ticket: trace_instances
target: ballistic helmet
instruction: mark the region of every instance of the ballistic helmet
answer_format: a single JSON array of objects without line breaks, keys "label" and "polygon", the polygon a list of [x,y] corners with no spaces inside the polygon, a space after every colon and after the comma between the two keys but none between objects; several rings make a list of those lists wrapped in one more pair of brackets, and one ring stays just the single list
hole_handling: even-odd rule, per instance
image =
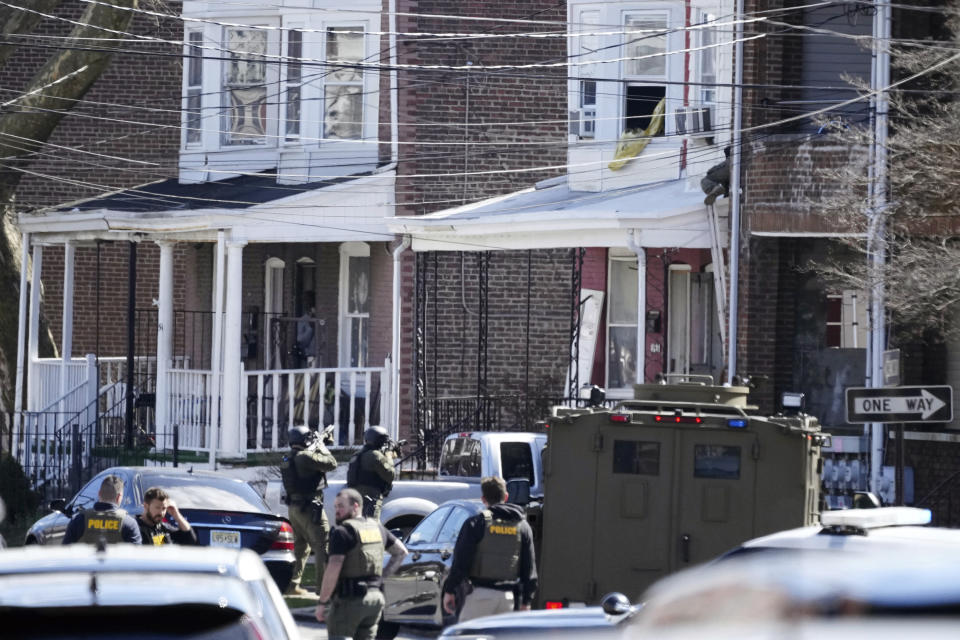
[{"label": "ballistic helmet", "polygon": [[374,447],[380,447],[387,443],[389,436],[386,430],[380,426],[372,426],[365,430],[364,435],[364,443],[369,446]]},{"label": "ballistic helmet", "polygon": [[295,426],[297,427],[290,428],[288,432],[288,439],[290,447],[297,446],[306,446],[313,432],[307,426]]}]

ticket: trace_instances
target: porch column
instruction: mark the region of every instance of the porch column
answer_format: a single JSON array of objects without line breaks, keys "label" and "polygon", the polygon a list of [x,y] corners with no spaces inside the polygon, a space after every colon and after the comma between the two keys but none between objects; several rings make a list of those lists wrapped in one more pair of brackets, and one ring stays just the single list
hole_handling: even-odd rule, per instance
[{"label": "porch column", "polygon": [[156,364],[155,407],[155,419],[159,446],[166,450],[172,449],[172,427],[169,423],[169,398],[168,373],[171,363],[174,322],[173,321],[173,243],[169,241],[157,241],[160,251],[158,295],[157,359]]},{"label": "porch column", "polygon": [[31,281],[27,357],[28,357],[27,382],[28,397],[27,410],[38,410],[37,395],[36,370],[34,364],[38,357],[41,279],[42,259],[42,245],[34,245],[33,253]]},{"label": "porch column", "polygon": [[28,282],[27,275],[27,269],[29,262],[29,251],[30,235],[22,233],[21,271],[18,310],[18,317],[15,388],[14,407],[14,421],[12,427],[13,440],[11,449],[16,453],[22,424],[24,363],[26,334]]},{"label": "porch column", "polygon": [[246,395],[241,387],[241,377],[242,300],[243,296],[242,283],[242,256],[246,241],[232,240],[227,242],[227,267],[226,302],[224,324],[223,389],[222,393],[223,405],[221,420],[222,428],[221,450],[228,456],[246,457],[246,425],[241,424],[240,404]]},{"label": "porch column", "polygon": [[219,230],[217,236],[214,270],[214,295],[212,303],[213,313],[211,368],[210,399],[210,436],[208,441],[209,451],[209,463],[213,469],[215,463],[217,449],[220,441],[221,407],[221,374],[223,370],[222,361],[222,315],[224,287],[225,231]]},{"label": "porch column", "polygon": [[628,246],[636,254],[638,262],[637,306],[638,320],[637,326],[636,359],[636,367],[635,382],[642,385],[645,381],[646,327],[645,317],[646,311],[646,276],[647,269],[645,249],[642,244],[642,232],[638,229],[632,229],[628,236]]},{"label": "porch column", "polygon": [[60,381],[60,397],[64,396],[68,390],[68,368],[72,353],[73,302],[74,294],[74,268],[75,246],[68,240],[64,245],[64,264],[63,297],[61,352],[62,363]]}]

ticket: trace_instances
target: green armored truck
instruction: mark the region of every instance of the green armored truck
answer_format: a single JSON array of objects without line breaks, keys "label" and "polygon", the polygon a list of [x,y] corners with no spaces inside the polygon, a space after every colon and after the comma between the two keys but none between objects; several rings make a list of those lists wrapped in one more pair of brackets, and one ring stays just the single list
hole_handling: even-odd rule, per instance
[{"label": "green armored truck", "polygon": [[558,409],[548,423],[548,445],[544,453],[545,494],[542,517],[540,604],[550,608],[596,603],[606,593],[619,591],[635,599],[652,581],[681,568],[712,559],[748,539],[779,530],[813,524],[819,515],[821,458],[820,449],[829,439],[815,418],[803,414],[763,416],[747,403],[748,387],[685,383],[635,385],[635,398],[610,409]]}]

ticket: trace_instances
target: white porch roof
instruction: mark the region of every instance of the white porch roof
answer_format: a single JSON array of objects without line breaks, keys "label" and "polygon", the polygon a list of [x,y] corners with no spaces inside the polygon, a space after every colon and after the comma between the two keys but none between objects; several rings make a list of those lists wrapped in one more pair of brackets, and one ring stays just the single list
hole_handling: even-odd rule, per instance
[{"label": "white porch roof", "polygon": [[[711,248],[711,241],[707,207],[703,203],[704,195],[700,189],[690,189],[686,180],[675,180],[595,193],[570,190],[565,177],[541,182],[534,188],[422,216],[396,216],[387,225],[395,233],[411,234],[414,251],[431,251],[520,249],[579,247],[627,247],[631,230],[640,230],[641,245],[651,247]],[[728,205],[725,199],[716,201],[717,213],[721,216],[720,241],[723,246],[728,245],[726,218]]]},{"label": "white porch roof", "polygon": [[168,181],[150,184],[36,214],[19,214],[18,223],[22,233],[30,233],[33,241],[42,243],[79,242],[101,239],[128,240],[143,237],[189,242],[216,242],[218,229],[229,231],[229,237],[254,243],[370,241],[389,241],[395,237],[386,224],[394,212],[396,172],[390,171],[306,185],[279,185],[261,178],[255,183],[237,184],[233,191],[226,182],[179,186]]}]

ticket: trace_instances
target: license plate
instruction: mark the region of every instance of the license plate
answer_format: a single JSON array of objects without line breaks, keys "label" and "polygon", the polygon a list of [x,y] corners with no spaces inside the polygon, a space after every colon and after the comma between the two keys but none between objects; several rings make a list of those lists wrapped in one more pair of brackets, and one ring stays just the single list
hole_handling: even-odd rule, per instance
[{"label": "license plate", "polygon": [[240,548],[240,533],[237,531],[215,530],[211,530],[210,545],[213,546]]}]

